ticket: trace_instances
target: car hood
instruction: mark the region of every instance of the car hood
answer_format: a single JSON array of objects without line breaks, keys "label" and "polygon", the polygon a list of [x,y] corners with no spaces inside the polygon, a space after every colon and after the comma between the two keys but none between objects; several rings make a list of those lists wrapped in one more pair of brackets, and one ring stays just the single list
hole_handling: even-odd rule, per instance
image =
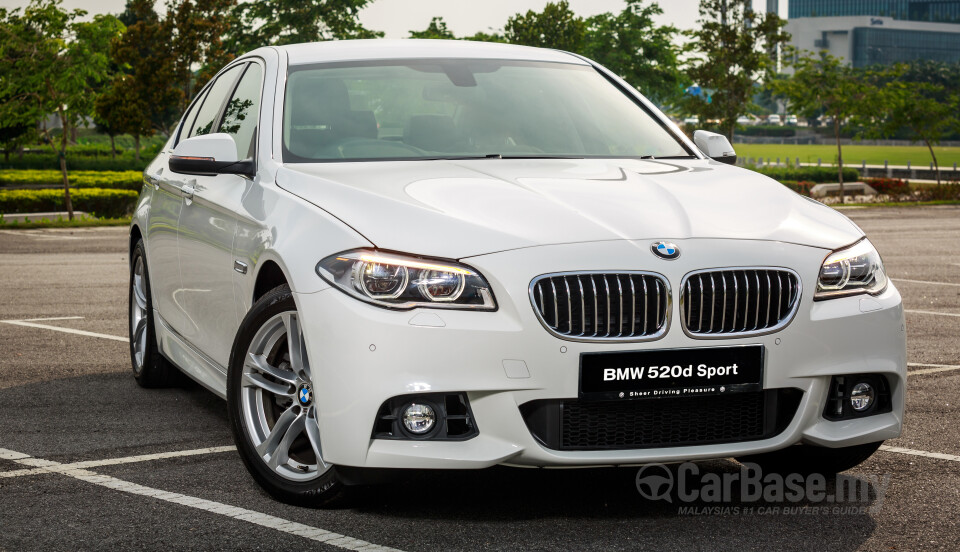
[{"label": "car hood", "polygon": [[359,232],[378,248],[455,259],[500,251],[541,245],[610,240],[674,240],[697,238],[772,240],[833,249],[852,243],[864,234],[848,218],[828,207],[798,195],[777,182],[754,172],[708,160],[465,159],[461,160],[346,162],[284,165],[277,173],[277,185],[325,210]]}]

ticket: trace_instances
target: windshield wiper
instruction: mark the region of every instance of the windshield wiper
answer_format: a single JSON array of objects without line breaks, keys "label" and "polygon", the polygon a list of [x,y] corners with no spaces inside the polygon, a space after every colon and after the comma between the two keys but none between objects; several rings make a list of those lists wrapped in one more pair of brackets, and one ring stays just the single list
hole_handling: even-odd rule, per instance
[{"label": "windshield wiper", "polygon": [[422,157],[412,158],[416,160],[465,160],[488,159],[500,159],[503,157],[499,154],[486,154],[484,155],[474,155],[452,156]]},{"label": "windshield wiper", "polygon": [[555,155],[543,154],[534,154],[506,155],[498,153],[491,154],[456,156],[443,156],[420,158],[416,158],[419,160],[466,160],[489,159],[584,159],[580,156]]},{"label": "windshield wiper", "polygon": [[522,154],[520,155],[502,155],[502,159],[583,159],[583,156],[560,155],[538,154]]}]

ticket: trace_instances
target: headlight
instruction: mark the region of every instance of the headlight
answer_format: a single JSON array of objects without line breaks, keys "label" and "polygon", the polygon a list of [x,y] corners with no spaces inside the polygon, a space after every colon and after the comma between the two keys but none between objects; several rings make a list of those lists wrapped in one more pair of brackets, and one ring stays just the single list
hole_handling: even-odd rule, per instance
[{"label": "headlight", "polygon": [[316,266],[317,273],[328,282],[357,299],[385,307],[400,309],[410,309],[418,307],[478,310],[496,310],[496,305],[490,286],[482,276],[471,268],[455,262],[427,259],[367,250],[354,250],[325,258]]},{"label": "headlight", "polygon": [[821,267],[814,300],[820,300],[866,293],[875,295],[883,292],[887,285],[887,280],[879,254],[868,240],[864,239],[849,247],[835,251],[826,258]]}]

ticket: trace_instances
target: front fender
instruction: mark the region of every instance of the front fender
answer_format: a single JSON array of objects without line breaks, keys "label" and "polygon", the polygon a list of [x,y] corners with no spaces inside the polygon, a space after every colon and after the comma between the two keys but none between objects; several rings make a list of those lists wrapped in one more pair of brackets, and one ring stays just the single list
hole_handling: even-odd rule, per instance
[{"label": "front fender", "polygon": [[234,272],[235,298],[241,319],[252,306],[256,281],[269,260],[280,267],[290,288],[296,293],[314,293],[331,287],[315,272],[316,263],[327,256],[344,250],[374,246],[358,233],[334,217],[306,201],[272,184],[251,183],[243,198],[234,245],[234,258],[248,266],[246,274]]}]

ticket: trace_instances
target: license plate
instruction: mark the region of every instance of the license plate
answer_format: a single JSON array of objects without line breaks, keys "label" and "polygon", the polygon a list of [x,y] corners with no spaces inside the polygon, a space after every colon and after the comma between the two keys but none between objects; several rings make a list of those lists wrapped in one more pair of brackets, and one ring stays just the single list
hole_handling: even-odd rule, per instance
[{"label": "license plate", "polygon": [[761,390],[764,349],[763,344],[731,347],[672,349],[607,353],[582,353],[580,360],[580,398],[586,400],[610,400],[711,395]]}]

